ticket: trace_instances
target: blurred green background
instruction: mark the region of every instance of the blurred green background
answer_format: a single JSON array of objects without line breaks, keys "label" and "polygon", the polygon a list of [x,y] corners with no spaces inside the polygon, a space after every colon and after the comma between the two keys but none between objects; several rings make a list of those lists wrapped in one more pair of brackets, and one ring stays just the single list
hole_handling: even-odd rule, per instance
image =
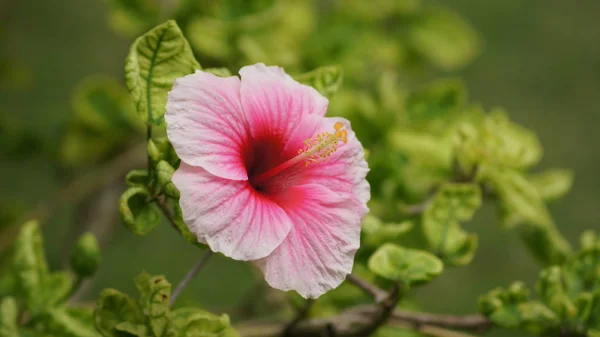
[{"label": "blurred green background", "polygon": [[[512,119],[537,133],[546,151],[539,169],[553,167],[570,168],[575,171],[575,185],[569,195],[549,207],[560,229],[573,244],[584,229],[599,228],[600,216],[597,210],[600,162],[596,147],[600,142],[597,124],[600,113],[598,98],[600,87],[600,24],[598,20],[600,2],[592,0],[569,2],[561,0],[493,1],[455,0],[444,4],[466,18],[481,35],[483,42],[482,54],[471,64],[460,71],[440,75],[460,75],[468,85],[471,100],[480,102],[487,108],[498,106],[505,107]],[[4,1],[1,19],[7,22],[0,46],[0,50],[18,63],[14,66],[24,67],[13,86],[2,86],[0,94],[0,116],[12,119],[25,130],[41,135],[42,142],[34,145],[46,151],[32,157],[3,159],[0,168],[0,202],[8,206],[21,199],[19,207],[27,208],[53,196],[65,172],[58,172],[47,157],[57,145],[71,112],[71,92],[80,79],[92,74],[108,74],[122,79],[124,59],[131,40],[117,35],[107,26],[107,7],[99,0],[39,1]],[[476,297],[496,286],[505,285],[516,279],[534,282],[540,268],[518,240],[517,233],[500,229],[490,207],[478,211],[475,221],[465,227],[480,235],[480,247],[472,265],[451,269],[431,284],[417,290],[415,298],[422,309],[456,314],[476,312]],[[165,225],[143,238],[135,236],[119,225],[117,213],[113,211],[114,228],[105,237],[104,261],[92,285],[86,288],[83,299],[94,299],[102,288],[112,287],[132,293],[134,288],[132,280],[141,270],[164,274],[174,282],[180,279],[200,256],[198,249],[184,243],[172,229]],[[240,302],[253,289],[252,268],[247,264],[216,257],[185,292],[189,300],[220,310],[226,310]],[[46,246],[51,266],[61,266],[74,237],[70,224],[82,220],[82,210],[62,209],[45,224]],[[491,336],[518,336],[515,332],[494,331]],[[106,208],[111,209],[110,192]],[[95,199],[92,204],[104,201]]]}]

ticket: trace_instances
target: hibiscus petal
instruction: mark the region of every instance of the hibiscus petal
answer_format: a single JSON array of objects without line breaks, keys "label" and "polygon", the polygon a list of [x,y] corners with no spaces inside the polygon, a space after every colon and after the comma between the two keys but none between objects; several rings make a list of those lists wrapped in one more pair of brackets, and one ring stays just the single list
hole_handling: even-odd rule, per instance
[{"label": "hibiscus petal", "polygon": [[288,137],[304,115],[313,114],[321,116],[325,114],[328,104],[328,100],[317,92],[314,88],[298,83],[285,73],[283,69],[278,67],[268,67],[260,63],[250,66],[244,66],[239,72],[241,76],[241,101],[253,138],[260,139],[266,137],[278,136],[284,139]]},{"label": "hibiscus petal", "polygon": [[350,122],[343,118],[328,118],[310,115],[312,116],[305,116],[291,135],[283,152],[295,154],[299,149],[304,148],[304,140],[323,132],[333,133],[335,122],[341,122],[347,132],[347,143],[339,142],[337,150],[323,162],[316,163],[306,166],[302,163],[275,178],[272,183],[276,190],[282,190],[289,186],[309,184],[319,184],[326,187],[339,194],[350,194],[361,206],[361,211],[364,216],[368,210],[366,204],[370,198],[370,187],[366,179],[369,169],[365,158],[364,149],[351,129]]},{"label": "hibiscus petal", "polygon": [[291,220],[280,206],[254,190],[247,181],[231,180],[220,178],[199,167],[194,167],[183,162],[173,176],[172,181],[181,192],[180,205],[182,210],[184,221],[192,232],[196,234],[199,240],[205,241],[213,251],[222,253],[227,256],[237,260],[253,260],[263,258],[272,252],[286,237],[292,226]]},{"label": "hibiscus petal", "polygon": [[[362,217],[355,202],[351,198],[335,193],[320,185],[311,184],[291,187],[280,198],[280,203],[294,223],[293,227],[286,239],[275,251],[265,258],[254,262],[265,274],[265,279],[272,287],[286,291],[295,290],[302,296],[306,298],[316,298],[341,284],[352,269],[354,256],[359,246],[361,223]],[[293,196],[294,200],[287,200],[289,196]]]},{"label": "hibiscus petal", "polygon": [[179,157],[189,165],[198,166],[219,177],[236,180],[248,180],[244,154],[249,136],[246,119],[240,103],[240,81],[238,77],[232,77],[222,78],[206,72],[198,71],[196,73],[177,79],[172,89],[169,93],[165,117],[167,124],[167,134]]}]

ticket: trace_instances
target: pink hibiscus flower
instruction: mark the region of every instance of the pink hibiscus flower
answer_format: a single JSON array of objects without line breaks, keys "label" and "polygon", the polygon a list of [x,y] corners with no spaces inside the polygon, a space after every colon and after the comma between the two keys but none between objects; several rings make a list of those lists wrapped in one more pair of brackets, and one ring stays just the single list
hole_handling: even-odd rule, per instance
[{"label": "pink hibiscus flower", "polygon": [[185,223],[198,239],[212,249],[234,259],[252,261],[260,268],[270,286],[283,290],[294,290],[306,298],[315,298],[338,286],[351,271],[355,253],[359,246],[361,222],[368,209],[366,204],[370,197],[370,189],[365,177],[368,171],[362,147],[345,119],[324,117],[329,101],[311,87],[299,84],[278,67],[267,67],[262,63],[240,69],[241,79],[235,76],[223,78],[201,71],[178,79],[169,95],[165,117],[168,136],[181,160],[181,164],[171,179],[181,193],[180,202]]}]

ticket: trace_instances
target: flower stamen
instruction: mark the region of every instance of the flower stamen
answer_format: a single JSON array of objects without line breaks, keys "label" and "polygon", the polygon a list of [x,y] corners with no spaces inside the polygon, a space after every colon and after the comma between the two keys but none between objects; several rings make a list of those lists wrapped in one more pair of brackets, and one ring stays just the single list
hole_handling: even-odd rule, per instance
[{"label": "flower stamen", "polygon": [[304,149],[299,149],[298,153],[299,155],[303,154],[305,157],[305,166],[307,166],[321,162],[325,162],[331,155],[337,151],[338,143],[340,141],[347,143],[347,130],[343,129],[343,124],[340,122],[336,122],[334,126],[335,133],[325,132],[320,133],[315,137],[306,139],[304,142],[305,146]]},{"label": "flower stamen", "polygon": [[313,165],[322,162],[326,162],[328,157],[329,157],[338,150],[339,142],[347,143],[347,132],[342,122],[336,122],[334,125],[334,133],[324,132],[318,134],[314,137],[309,138],[304,141],[304,148],[298,150],[298,155],[283,163],[255,177],[252,181],[256,186],[280,173],[294,165],[303,161],[305,162],[305,166]]}]

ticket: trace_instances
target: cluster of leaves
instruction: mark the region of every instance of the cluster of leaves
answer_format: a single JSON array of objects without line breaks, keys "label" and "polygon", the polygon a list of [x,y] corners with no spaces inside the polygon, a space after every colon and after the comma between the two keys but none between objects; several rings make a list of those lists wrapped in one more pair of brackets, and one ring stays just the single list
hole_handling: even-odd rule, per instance
[{"label": "cluster of leaves", "polygon": [[[470,220],[486,199],[496,203],[501,224],[506,228],[519,228],[525,243],[534,255],[544,264],[560,263],[570,252],[570,246],[557,230],[545,204],[568,193],[572,183],[572,174],[568,170],[555,169],[539,173],[528,172],[542,157],[542,148],[534,133],[512,122],[502,110],[496,109],[488,113],[477,105],[467,103],[465,87],[454,78],[434,82],[408,94],[402,100],[400,109],[387,110],[384,104],[363,108],[348,109],[350,118],[356,117],[362,121],[357,127],[358,135],[364,134],[369,151],[369,163],[373,173],[370,177],[374,195],[371,205],[372,215],[395,221],[400,213],[410,218],[418,214],[428,248],[450,265],[465,265],[471,261],[477,248],[477,236],[462,229],[461,224]],[[381,102],[387,102],[383,93],[394,89],[388,83],[379,89],[382,94]],[[378,113],[377,118],[364,118]],[[373,130],[378,130],[379,134],[368,134]],[[401,96],[400,90],[395,97]]]},{"label": "cluster of leaves", "polygon": [[14,246],[11,260],[0,274],[0,335],[4,337],[33,336],[95,337],[99,336],[92,323],[92,308],[71,305],[67,304],[68,298],[77,288],[83,279],[92,276],[95,272],[100,262],[100,257],[98,244],[94,236],[90,233],[83,234],[76,244],[71,257],[71,268],[75,276],[66,271],[50,271],[47,264],[43,248],[43,242],[39,227],[36,222],[30,222],[23,225]]},{"label": "cluster of leaves", "polygon": [[218,316],[200,309],[187,307],[171,310],[169,306],[171,286],[163,276],[153,276],[143,273],[135,280],[141,298],[137,301],[114,289],[105,289],[100,296],[96,308],[92,306],[69,304],[68,300],[84,279],[93,276],[100,263],[100,254],[98,244],[93,234],[87,233],[80,237],[73,250],[70,263],[72,272],[64,271],[50,271],[46,261],[40,229],[37,222],[30,222],[23,225],[15,243],[10,262],[0,270],[0,337],[46,337],[53,336],[76,337],[113,337],[120,336],[159,337],[165,336],[178,337],[234,337],[238,336],[231,326],[227,315]]},{"label": "cluster of leaves", "polygon": [[193,308],[179,308],[174,310],[170,309],[171,284],[162,276],[152,276],[146,273],[142,273],[136,278],[135,283],[140,296],[138,301],[114,289],[105,289],[100,295],[94,315],[94,323],[103,337],[131,336],[144,337],[237,337],[238,335],[231,326],[227,315],[218,316],[204,310]]},{"label": "cluster of leaves", "polygon": [[[453,79],[438,81],[405,95],[395,79],[384,73],[374,91],[377,99],[367,95],[345,96],[341,85],[343,76],[339,67],[330,66],[315,69],[296,77],[299,81],[311,85],[332,99],[332,113],[341,112],[354,122],[356,131],[368,150],[370,166],[375,174],[370,177],[373,190],[372,210],[363,223],[363,243],[357,259],[357,269],[372,279],[373,275],[388,282],[400,282],[407,287],[427,283],[441,273],[445,265],[458,266],[469,264],[477,249],[477,235],[464,230],[461,224],[469,221],[487,198],[497,203],[501,221],[507,228],[520,227],[525,241],[537,257],[545,264],[562,263],[570,253],[570,247],[555,228],[545,204],[565,194],[571,186],[572,177],[569,171],[555,170],[534,174],[527,171],[541,159],[541,146],[533,133],[510,121],[504,112],[496,110],[487,113],[479,106],[467,103],[466,91],[461,82]],[[194,244],[199,245],[183,223],[177,200],[179,196],[170,179],[179,161],[164,134],[164,116],[167,93],[176,78],[201,68],[194,56],[192,48],[175,22],[167,21],[137,39],[131,48],[126,65],[126,79],[140,119],[147,124],[151,132],[148,144],[149,169],[131,171],[126,180],[129,188],[120,199],[120,212],[123,223],[136,234],[144,235],[158,225],[161,211],[166,212],[185,239]],[[403,235],[412,230],[415,223],[420,224],[426,245],[409,249],[401,245]],[[325,297],[324,303],[335,303],[346,292],[343,288]],[[387,222],[383,219],[397,219],[399,214],[407,214],[407,220],[400,223]],[[225,69],[203,69],[222,76],[231,74]],[[418,205],[407,205],[405,201],[416,201]]]},{"label": "cluster of leaves", "polygon": [[288,0],[279,1],[271,0],[245,1],[231,0],[208,3],[189,1],[166,3],[154,0],[106,0],[110,10],[109,21],[116,31],[127,36],[136,36],[148,30],[168,18],[176,19],[190,40],[191,46],[201,59],[213,64],[235,68],[252,63],[263,62],[301,71],[316,67],[315,59],[322,63],[340,63],[354,81],[363,81],[372,77],[373,72],[424,67],[429,65],[446,70],[454,70],[468,63],[479,53],[479,38],[469,24],[452,12],[438,6],[433,6],[422,0],[379,0],[367,3],[360,0],[339,1],[324,5],[320,1]]},{"label": "cluster of leaves", "polygon": [[96,163],[119,152],[123,146],[129,143],[144,131],[143,124],[136,117],[134,107],[128,94],[124,87],[117,81],[108,77],[97,76],[84,79],[74,90],[72,98],[73,115],[66,128],[60,147],[60,161],[64,166],[73,168]]},{"label": "cluster of leaves", "polygon": [[171,213],[180,232],[189,242],[198,244],[196,238],[189,231],[183,222],[178,204],[179,193],[170,180],[175,169],[179,164],[179,159],[165,136],[164,116],[168,92],[177,78],[192,73],[200,67],[180,29],[174,21],[167,21],[139,38],[133,43],[126,61],[126,83],[134,103],[138,119],[147,125],[148,135],[148,153],[149,165],[148,169],[131,171],[125,179],[129,187],[122,195],[119,202],[119,213],[124,224],[133,232],[139,235],[146,235],[159,224],[161,211],[157,201]]},{"label": "cluster of leaves", "polygon": [[[137,235],[146,235],[158,225],[163,212],[188,243],[201,246],[184,224],[178,203],[179,193],[170,180],[180,161],[165,136],[164,116],[168,93],[176,79],[202,68],[195,55],[211,68],[202,69],[224,77],[242,65],[259,62],[284,66],[298,81],[312,86],[331,100],[328,114],[347,117],[367,151],[372,189],[371,212],[365,219],[354,272],[380,284],[401,283],[405,290],[431,281],[447,267],[466,265],[472,261],[478,246],[477,234],[463,229],[486,200],[495,203],[502,226],[519,230],[527,247],[548,269],[543,271],[537,289],[542,301],[531,301],[523,285],[518,283],[507,290],[494,290],[481,301],[482,312],[500,326],[521,328],[539,334],[564,332],[598,334],[600,297],[598,287],[598,242],[586,234],[582,250],[575,254],[556,228],[545,204],[569,192],[573,175],[565,169],[531,173],[543,154],[535,134],[511,121],[501,109],[489,111],[468,102],[465,86],[457,79],[438,80],[411,92],[401,79],[411,71],[431,67],[451,71],[468,63],[478,52],[479,39],[467,23],[449,11],[418,0],[339,1],[328,3],[298,0],[221,1],[200,4],[196,1],[108,0],[111,26],[128,37],[150,30],[135,40],[126,59],[125,87],[108,78],[88,78],[75,89],[73,100],[74,117],[67,128],[61,150],[63,164],[73,167],[97,163],[146,131],[148,169],[130,171],[126,178],[128,187],[119,200],[119,214],[125,226]],[[75,336],[223,336],[236,336],[226,317],[191,308],[170,310],[170,284],[161,276],[140,275],[135,282],[141,297],[137,300],[110,288],[101,294],[95,313],[64,304],[74,284],[66,272],[49,273],[44,260],[37,225],[25,225],[15,248],[15,280],[0,280],[0,287],[12,288],[7,294],[22,294],[1,301],[0,333],[25,330],[35,333]],[[362,294],[344,285],[321,298],[314,312],[328,314],[362,301]],[[86,254],[75,253],[72,266],[81,278],[94,273]],[[417,227],[424,240],[405,246],[405,236]],[[17,327],[18,311],[32,315],[23,327]],[[88,247],[90,238],[81,238],[81,247]],[[318,64],[340,64],[316,68]],[[154,26],[172,16],[173,20]]]},{"label": "cluster of leaves", "polygon": [[528,291],[523,283],[517,281],[507,289],[498,288],[483,296],[480,300],[480,311],[491,319],[498,326],[523,329],[539,336],[600,336],[600,238],[592,231],[583,233],[581,240],[581,246],[579,251],[569,256],[563,263],[551,266],[541,271],[535,289],[540,300],[531,299]]},{"label": "cluster of leaves", "polygon": [[[199,245],[195,236],[187,228],[183,222],[178,202],[179,193],[172,183],[170,178],[180,161],[165,135],[164,116],[168,92],[176,79],[202,68],[196,60],[189,45],[179,27],[174,21],[167,21],[144,34],[133,43],[126,61],[126,83],[135,104],[138,120],[146,124],[150,132],[148,142],[148,156],[150,163],[148,169],[131,171],[126,178],[126,182],[129,187],[121,196],[119,204],[119,213],[124,224],[133,232],[139,235],[145,235],[157,226],[160,221],[161,208],[171,216],[178,230],[188,242]],[[299,76],[301,82],[313,85],[324,93],[333,93],[341,84],[342,72],[336,67],[322,67]],[[229,70],[222,68],[203,69],[219,76],[231,76]]]}]

